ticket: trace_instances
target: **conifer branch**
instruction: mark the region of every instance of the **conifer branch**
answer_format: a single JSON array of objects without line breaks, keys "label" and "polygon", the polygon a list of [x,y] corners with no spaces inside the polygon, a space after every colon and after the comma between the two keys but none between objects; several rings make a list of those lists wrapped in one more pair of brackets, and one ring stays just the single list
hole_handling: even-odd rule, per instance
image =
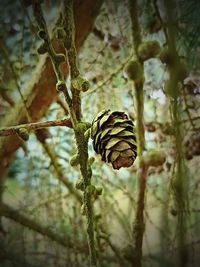
[{"label": "conifer branch", "polygon": [[74,127],[74,123],[76,123],[76,117],[74,113],[74,111],[72,107],[72,100],[69,94],[61,68],[61,63],[65,62],[65,58],[64,54],[57,54],[54,49],[49,36],[48,31],[46,24],[41,7],[41,5],[40,1],[36,0],[32,1],[32,2],[34,14],[36,20],[39,28],[38,34],[41,39],[43,39],[44,42],[43,47],[44,45],[44,50],[47,52],[51,59],[57,79],[57,83],[56,86],[58,91],[62,91],[63,92],[67,102],[70,116],[72,119],[72,124]]},{"label": "conifer branch", "polygon": [[179,72],[181,65],[180,59],[176,49],[176,45],[175,30],[173,22],[173,14],[175,9],[174,5],[175,3],[171,0],[165,0],[164,4],[166,15],[166,21],[168,33],[168,38],[167,42],[169,54],[173,59],[173,63],[167,63],[168,70],[169,74],[169,83],[167,88],[167,92],[170,96],[171,117],[174,128],[175,161],[176,167],[174,175],[172,182],[172,187],[174,196],[175,204],[177,211],[177,226],[178,232],[177,236],[178,252],[178,266],[182,267],[187,265],[188,255],[188,251],[186,245],[186,234],[187,228],[186,223],[187,219],[186,218],[187,214],[183,212],[186,209],[188,209],[189,202],[188,193],[188,182],[187,169],[185,164],[183,148],[183,133],[181,122],[181,108],[179,98],[181,94],[180,90],[181,86],[180,85],[183,81],[180,77]]},{"label": "conifer branch", "polygon": [[[69,238],[65,237],[63,237],[59,235],[53,231],[48,227],[44,226],[32,219],[24,215],[17,210],[4,203],[2,203],[0,207],[0,215],[4,217],[8,218],[24,226],[25,227],[29,228],[29,229],[39,233],[42,235],[46,236],[50,239],[65,247],[70,248],[74,248],[74,245],[76,245],[72,243]],[[84,246],[80,248],[78,248],[82,250],[82,252],[86,252],[87,254],[87,250]]]},{"label": "conifer branch", "polygon": [[63,119],[61,120],[49,121],[43,122],[39,122],[24,124],[4,128],[0,128],[0,137],[13,135],[17,134],[19,129],[26,129],[28,132],[32,130],[36,130],[44,128],[54,127],[59,126],[65,126],[71,128],[72,128],[71,120],[69,119]]},{"label": "conifer branch", "polygon": [[66,36],[64,43],[64,45],[67,51],[67,55],[70,72],[71,83],[72,99],[69,95],[67,87],[62,75],[60,72],[60,67],[61,61],[57,61],[58,56],[56,54],[53,50],[52,46],[49,40],[47,28],[44,20],[42,10],[39,1],[33,1],[33,5],[35,17],[39,27],[39,36],[44,40],[46,47],[47,51],[51,58],[57,78],[57,90],[63,92],[66,100],[71,121],[74,131],[77,147],[77,154],[79,158],[79,163],[84,185],[84,193],[83,197],[84,203],[84,209],[86,213],[87,219],[87,228],[88,240],[90,255],[90,262],[91,266],[97,266],[96,251],[95,246],[94,235],[94,231],[92,198],[92,193],[90,189],[92,172],[90,167],[88,163],[88,140],[84,134],[89,127],[88,123],[80,122],[81,116],[81,110],[80,91],[86,91],[89,86],[88,81],[87,81],[79,75],[79,71],[77,65],[77,58],[75,46],[74,41],[75,32],[73,10],[73,0],[64,0],[64,10],[63,14],[64,20],[64,29]]},{"label": "conifer branch", "polygon": [[73,196],[77,199],[80,204],[82,204],[82,200],[81,196],[78,191],[74,189],[73,183],[68,180],[63,173],[62,169],[60,167],[57,162],[57,156],[52,146],[46,142],[44,137],[42,136],[42,132],[40,131],[39,130],[36,134],[37,137],[41,144],[42,144],[43,148],[49,157],[51,161],[51,163],[55,171],[57,178],[69,191],[72,195]]},{"label": "conifer branch", "polygon": [[133,48],[137,65],[141,67],[141,76],[139,80],[133,83],[134,90],[133,91],[135,103],[136,117],[136,136],[137,140],[138,160],[137,183],[137,188],[136,213],[132,231],[133,242],[132,247],[130,253],[132,256],[130,257],[132,266],[141,267],[142,255],[142,248],[144,229],[144,212],[146,183],[146,179],[148,172],[148,166],[144,165],[142,160],[142,156],[145,144],[144,129],[144,106],[143,83],[144,71],[143,62],[139,61],[138,50],[139,47],[142,42],[141,31],[138,18],[138,0],[129,0],[130,14],[132,25]]},{"label": "conifer branch", "polygon": [[75,44],[75,36],[74,15],[74,10],[73,1],[71,0],[65,0],[63,9],[64,8],[63,12],[64,24],[65,37],[63,41],[67,56],[70,74],[71,81],[72,103],[77,119],[79,122],[81,119],[81,99],[80,95],[81,91],[85,92],[89,89],[89,85],[88,81],[83,78],[80,74],[80,72],[78,68],[77,55]]},{"label": "conifer branch", "polygon": [[[94,220],[92,200],[91,183],[92,172],[91,168],[88,163],[88,141],[84,134],[88,127],[84,122],[77,123],[76,121],[74,129],[77,147],[77,153],[79,160],[80,170],[82,175],[84,187],[83,200],[84,209],[86,214],[87,220],[87,230],[88,240],[90,255],[90,266],[97,266],[96,250],[95,246],[94,233]],[[73,100],[72,100],[74,112],[76,116],[77,121],[80,121],[81,117],[81,110],[80,91],[86,91],[89,86],[88,82],[83,78],[80,75],[79,71],[77,67],[77,58],[75,46],[74,42],[75,34],[74,20],[73,9],[73,0],[64,0],[64,26],[66,37],[64,44],[67,51],[68,62],[70,69],[71,84],[72,96]]]},{"label": "conifer branch", "polygon": [[[32,121],[31,116],[30,116],[26,101],[25,100],[24,96],[21,90],[20,85],[18,81],[18,77],[14,68],[12,61],[10,60],[9,53],[6,46],[5,45],[2,38],[0,38],[0,49],[2,50],[3,54],[3,56],[7,62],[9,66],[13,76],[16,86],[17,89],[24,106],[26,111],[27,120],[30,122]],[[13,103],[11,100],[11,104],[13,105]],[[5,94],[4,95],[5,97]],[[7,99],[8,101],[8,98]]]}]

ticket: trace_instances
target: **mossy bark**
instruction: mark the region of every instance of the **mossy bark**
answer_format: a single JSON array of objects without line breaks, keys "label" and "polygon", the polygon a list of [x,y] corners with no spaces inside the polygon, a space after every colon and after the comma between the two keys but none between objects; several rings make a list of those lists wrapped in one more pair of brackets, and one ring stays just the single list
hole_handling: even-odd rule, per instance
[{"label": "mossy bark", "polygon": [[138,0],[133,0],[135,1],[130,0],[129,2],[130,14],[132,23],[132,27],[133,47],[135,60],[136,60],[141,64],[142,68],[142,73],[141,78],[138,82],[133,82],[133,88],[134,100],[136,116],[136,131],[137,143],[138,159],[137,182],[137,191],[136,210],[135,219],[133,224],[132,235],[133,240],[132,247],[132,251],[131,262],[132,266],[137,267],[142,267],[142,252],[143,236],[145,228],[144,215],[145,198],[146,184],[146,179],[148,172],[148,166],[146,166],[142,160],[142,156],[145,144],[144,129],[144,101],[143,82],[144,73],[143,62],[140,62],[138,55],[138,49],[142,41],[141,32],[138,17]]},{"label": "mossy bark", "polygon": [[[39,34],[42,30],[42,36],[40,33],[40,38],[42,38],[47,46],[47,50],[53,64],[57,79],[57,90],[62,91],[65,97],[67,104],[68,111],[70,116],[72,125],[74,132],[77,148],[77,157],[79,160],[80,171],[82,176],[84,186],[83,201],[84,209],[87,219],[87,231],[88,241],[90,256],[90,266],[97,266],[96,250],[95,245],[94,233],[93,216],[92,196],[91,187],[91,180],[92,172],[90,167],[88,163],[88,138],[84,134],[88,127],[88,123],[81,122],[81,109],[80,92],[85,90],[82,87],[84,83],[80,83],[80,88],[75,88],[73,83],[74,79],[80,75],[77,65],[77,57],[75,45],[75,37],[74,14],[73,16],[74,8],[74,0],[64,0],[63,10],[64,26],[65,36],[63,44],[65,46],[69,69],[71,85],[70,88],[73,97],[70,97],[69,89],[68,89],[64,80],[64,76],[61,72],[60,64],[63,62],[57,62],[58,54],[54,50],[50,41],[47,28],[44,19],[39,1],[34,1],[33,6],[35,17],[38,23],[39,29]],[[84,77],[80,79],[84,82]]]},{"label": "mossy bark", "polygon": [[180,90],[182,81],[180,80],[179,73],[180,59],[176,50],[175,30],[172,17],[174,12],[174,4],[172,0],[165,0],[164,3],[166,13],[167,43],[170,54],[173,59],[173,64],[168,64],[169,78],[169,91],[166,93],[169,93],[170,97],[171,120],[174,127],[174,134],[175,156],[175,171],[172,178],[172,189],[175,203],[175,207],[177,211],[177,236],[178,256],[179,266],[182,267],[187,265],[188,259],[188,252],[186,244],[187,226],[187,213],[184,211],[188,210],[189,201],[188,196],[188,182],[187,169],[185,163],[183,148],[183,129],[181,123],[181,109],[180,100],[181,92]]}]

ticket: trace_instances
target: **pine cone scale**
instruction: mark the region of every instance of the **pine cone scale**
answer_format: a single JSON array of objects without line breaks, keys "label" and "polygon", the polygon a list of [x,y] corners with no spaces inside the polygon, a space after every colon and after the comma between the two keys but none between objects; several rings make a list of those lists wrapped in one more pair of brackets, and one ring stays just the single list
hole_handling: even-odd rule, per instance
[{"label": "pine cone scale", "polygon": [[135,156],[134,152],[130,149],[128,149],[126,150],[121,152],[120,155],[122,157],[128,157]]}]

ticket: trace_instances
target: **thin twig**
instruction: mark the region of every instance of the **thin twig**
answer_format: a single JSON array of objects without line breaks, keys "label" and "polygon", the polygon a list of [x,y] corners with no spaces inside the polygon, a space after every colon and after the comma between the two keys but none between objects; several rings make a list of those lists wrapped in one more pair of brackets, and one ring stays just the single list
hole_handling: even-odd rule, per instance
[{"label": "thin twig", "polygon": [[[143,162],[142,158],[143,152],[145,145],[145,138],[144,121],[143,123],[144,117],[144,101],[143,84],[144,82],[142,78],[139,82],[133,82],[133,90],[136,109],[136,135],[137,141],[138,163],[139,167],[137,173],[137,200],[135,220],[134,220],[132,233],[133,241],[133,248],[131,262],[132,266],[135,267],[135,266],[140,267],[142,266],[142,247],[144,231],[145,226],[144,217],[145,194],[146,188],[146,180],[148,173],[148,167]],[[141,31],[138,16],[138,0],[129,0],[130,12],[132,26],[133,48],[136,60],[141,64],[143,75],[144,77],[144,69],[143,62],[140,62],[138,55],[138,49],[142,41]]]},{"label": "thin twig", "polygon": [[[46,141],[42,142],[40,141],[45,151],[49,157],[51,161],[51,163],[55,171],[57,179],[64,184],[64,185],[69,191],[76,199],[81,205],[82,203],[82,198],[78,191],[75,189],[73,183],[68,180],[66,176],[67,175],[64,175],[62,170],[57,162],[57,155],[56,155],[54,150],[52,146],[51,148],[51,145],[45,142]],[[35,135],[38,136],[38,134]]]},{"label": "thin twig", "polygon": [[[4,203],[2,203],[0,209],[0,215],[15,221],[16,222],[30,229],[43,235],[65,247],[70,248],[74,248],[74,244],[71,242],[69,238],[65,237],[63,237],[59,235],[53,231],[48,227],[44,226],[32,219],[22,214],[17,210]],[[86,250],[84,246],[81,248],[80,248],[82,251],[87,253],[87,248]]]},{"label": "thin twig", "polygon": [[175,155],[175,159],[176,167],[172,183],[173,194],[177,211],[177,235],[178,257],[178,262],[177,266],[181,266],[182,267],[187,265],[188,257],[188,251],[186,247],[185,247],[187,235],[186,236],[187,226],[186,224],[187,220],[187,215],[182,211],[189,206],[188,189],[188,184],[187,169],[184,160],[182,127],[180,118],[181,116],[180,93],[181,95],[179,84],[180,79],[178,75],[178,69],[180,64],[180,59],[177,52],[176,47],[176,35],[175,31],[173,18],[175,7],[175,2],[171,0],[165,0],[164,5],[166,13],[166,18],[168,33],[168,38],[167,43],[170,55],[174,58],[175,64],[168,64],[169,74],[169,85],[171,96],[170,100],[171,117],[174,128],[174,137]]},{"label": "thin twig", "polygon": [[144,165],[139,168],[137,174],[138,188],[137,205],[135,219],[133,226],[133,247],[132,266],[142,267],[141,266],[142,254],[142,250],[143,236],[145,227],[144,218],[145,195],[146,187],[146,180],[148,173],[148,167]]},{"label": "thin twig", "polygon": [[104,234],[100,234],[100,235],[99,237],[107,242],[107,244],[108,244],[115,255],[117,259],[121,266],[123,266],[123,259],[120,254],[120,252],[116,247],[111,241],[109,237],[110,236],[108,236]]},{"label": "thin twig", "polygon": [[80,120],[81,118],[81,102],[80,93],[81,91],[76,88],[74,88],[73,80],[77,79],[78,78],[80,74],[77,63],[77,54],[75,44],[75,33],[74,18],[73,5],[73,1],[69,0],[65,0],[64,3],[64,28],[66,33],[66,37],[64,40],[64,44],[66,51],[68,62],[70,74],[71,82],[72,102],[73,108],[75,112],[77,119]]},{"label": "thin twig", "polygon": [[118,68],[113,72],[102,82],[98,85],[97,86],[97,87],[91,90],[90,90],[83,95],[83,97],[86,97],[93,93],[98,91],[100,90],[108,83],[118,74],[122,71],[127,63],[132,59],[134,54],[132,53],[120,66],[119,68]]},{"label": "thin twig", "polygon": [[81,110],[80,91],[85,91],[88,87],[88,82],[79,75],[79,71],[77,65],[77,58],[75,45],[74,41],[75,35],[75,31],[73,9],[73,0],[65,0],[64,3],[63,17],[64,19],[64,30],[66,35],[64,39],[64,45],[66,50],[70,73],[71,83],[72,99],[70,96],[61,72],[60,65],[62,62],[57,58],[62,58],[56,54],[49,40],[49,38],[46,24],[44,19],[42,10],[40,5],[40,1],[33,1],[34,14],[40,29],[39,33],[41,38],[43,39],[47,49],[48,54],[50,55],[51,59],[57,78],[57,89],[63,92],[66,100],[69,113],[74,131],[77,147],[77,152],[79,163],[84,185],[84,193],[83,197],[84,201],[84,208],[87,218],[87,227],[88,241],[90,256],[90,262],[91,266],[97,266],[96,250],[95,245],[94,236],[93,213],[92,197],[91,192],[89,189],[91,184],[91,179],[92,173],[91,168],[88,164],[88,140],[84,134],[88,127],[88,123],[80,122],[81,118]]},{"label": "thin twig", "polygon": [[65,101],[59,96],[57,98],[57,102],[64,111],[66,116],[67,115],[69,114],[67,105]]},{"label": "thin twig", "polygon": [[162,18],[158,7],[157,0],[153,0],[154,10],[155,8],[155,13],[160,22],[161,25],[163,29],[163,31],[167,42],[168,38],[168,35],[166,27],[164,22]]},{"label": "thin twig", "polygon": [[28,107],[22,92],[20,86],[18,82],[18,78],[12,62],[10,59],[8,50],[7,49],[7,48],[4,43],[2,39],[0,39],[0,47],[3,53],[3,55],[5,59],[9,65],[11,71],[16,85],[18,91],[21,98],[26,111],[27,118],[30,123],[32,121],[31,117],[29,113]]},{"label": "thin twig", "polygon": [[[78,123],[81,119],[81,103],[80,92],[85,91],[83,87],[86,85],[88,86],[88,82],[80,75],[77,65],[77,58],[75,44],[74,42],[75,34],[74,17],[73,10],[73,0],[64,0],[64,28],[66,35],[64,45],[66,49],[67,53],[68,62],[70,71],[71,84],[72,98],[72,111],[71,113],[75,114],[75,122],[71,116],[74,126],[74,130],[77,148],[77,154],[79,159],[80,171],[82,176],[84,187],[83,199],[84,201],[84,208],[87,219],[87,233],[88,241],[90,256],[90,265],[97,267],[97,262],[96,251],[94,235],[94,220],[92,198],[92,194],[90,190],[91,182],[92,172],[91,168],[88,163],[88,140],[84,134],[87,128],[85,123],[82,122]],[[81,83],[78,82],[78,86],[76,88],[74,85],[74,81],[81,81]]]},{"label": "thin twig", "polygon": [[48,121],[44,122],[40,122],[24,124],[4,128],[0,128],[0,137],[13,135],[17,134],[17,131],[22,128],[24,129],[24,127],[27,131],[41,129],[41,128],[45,128],[59,126],[66,126],[70,128],[72,128],[72,124],[70,119],[61,119],[63,120]]}]

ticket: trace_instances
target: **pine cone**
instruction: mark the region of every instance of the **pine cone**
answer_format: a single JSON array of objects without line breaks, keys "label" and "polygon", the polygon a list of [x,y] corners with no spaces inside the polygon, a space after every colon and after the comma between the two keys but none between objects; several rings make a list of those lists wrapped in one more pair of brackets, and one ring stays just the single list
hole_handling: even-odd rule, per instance
[{"label": "pine cone", "polygon": [[106,162],[111,163],[114,169],[119,169],[122,167],[130,167],[134,162],[137,155],[136,138],[134,130],[134,125],[133,123],[124,112],[116,111],[104,110],[98,114],[92,123],[91,132],[91,137],[93,140],[93,146],[96,153],[101,155],[101,159]]}]

